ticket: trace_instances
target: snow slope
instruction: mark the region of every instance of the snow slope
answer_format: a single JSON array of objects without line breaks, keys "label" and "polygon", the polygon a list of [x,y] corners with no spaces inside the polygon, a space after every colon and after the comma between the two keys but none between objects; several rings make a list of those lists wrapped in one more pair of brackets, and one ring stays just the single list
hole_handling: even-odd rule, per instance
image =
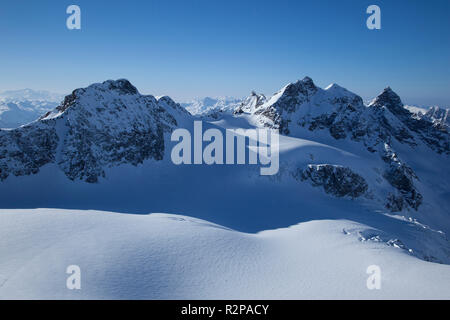
[{"label": "snow slope", "polygon": [[[345,220],[327,220],[306,222],[287,228],[265,231],[253,234],[239,232],[202,220],[170,214],[133,215],[94,211],[36,209],[32,210],[0,210],[0,299],[7,299],[237,299],[327,299],[331,298],[350,299],[450,299],[450,266],[421,261],[396,248],[379,242],[357,241],[358,234],[364,233],[368,226]],[[81,270],[81,290],[67,290],[66,285],[66,267],[77,264]],[[365,272],[370,265],[379,265],[381,272],[381,290],[369,290],[366,285],[369,275]]]}]

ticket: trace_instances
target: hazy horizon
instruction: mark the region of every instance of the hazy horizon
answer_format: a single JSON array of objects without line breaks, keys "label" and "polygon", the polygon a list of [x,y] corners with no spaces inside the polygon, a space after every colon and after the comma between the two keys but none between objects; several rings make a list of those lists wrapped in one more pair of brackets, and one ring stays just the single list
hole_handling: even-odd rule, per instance
[{"label": "hazy horizon", "polygon": [[[207,98],[218,99],[222,98],[235,99],[244,99],[250,95],[252,91],[263,94],[269,97],[276,93],[279,90],[283,88],[287,83],[276,90],[270,93],[265,92],[261,92],[257,90],[251,90],[246,96],[220,95],[212,95],[196,96],[185,99],[180,100],[173,97],[169,95],[168,96],[178,103],[187,103]],[[83,87],[77,87],[65,93],[52,91],[51,90],[43,89],[24,88],[3,90],[4,89],[0,88],[0,95],[1,95],[8,91],[22,91],[24,90],[41,91],[47,92],[54,95],[59,95],[64,96],[70,94],[74,90]],[[421,104],[412,102],[407,102],[400,96],[404,105],[408,105],[420,107],[426,107],[437,106],[442,107],[448,109],[450,108],[450,104]],[[384,88],[382,88],[378,93],[371,97],[367,97],[361,96],[365,102],[367,102],[375,98],[379,94],[381,93]],[[139,93],[146,95],[161,96],[165,95],[152,92],[144,92],[138,88]],[[315,84],[321,88],[325,88],[329,85],[320,86],[316,83]],[[345,88],[356,94],[359,92],[355,92],[348,88]],[[119,80],[117,79],[106,79],[103,81],[110,80]],[[121,78],[129,80],[133,85],[133,82],[126,78]],[[395,88],[392,89],[396,92]],[[337,84],[341,86],[346,87],[339,84]],[[100,81],[96,82],[99,83]]]}]

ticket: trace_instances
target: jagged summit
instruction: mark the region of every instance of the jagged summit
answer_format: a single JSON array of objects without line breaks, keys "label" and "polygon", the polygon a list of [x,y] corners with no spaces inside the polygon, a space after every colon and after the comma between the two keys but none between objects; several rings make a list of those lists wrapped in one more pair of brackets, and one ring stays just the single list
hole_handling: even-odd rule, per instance
[{"label": "jagged summit", "polygon": [[300,81],[302,82],[306,85],[312,87],[316,87],[312,79],[313,78],[311,78],[307,76],[306,76]]},{"label": "jagged summit", "polygon": [[297,95],[301,94],[305,96],[311,95],[317,92],[318,89],[311,78],[309,77],[304,77],[303,79],[289,84],[282,89],[284,95],[294,96]]},{"label": "jagged summit", "polygon": [[404,105],[399,95],[395,92],[388,86],[369,104],[369,107],[381,108],[385,107],[393,114],[398,117],[404,122],[411,122],[412,115],[410,111],[404,107]]},{"label": "jagged summit", "polygon": [[155,98],[158,100],[156,101],[160,102],[164,102],[169,104],[175,107],[177,107],[180,105],[176,103],[173,99],[168,96],[160,96]]},{"label": "jagged summit", "polygon": [[126,79],[119,79],[117,80],[108,80],[104,82],[100,85],[96,84],[92,85],[92,87],[106,87],[107,90],[112,90],[116,91],[121,94],[139,94],[138,90]]},{"label": "jagged summit", "polygon": [[400,97],[388,86],[369,104],[369,106],[378,107],[385,107],[390,110],[393,114],[398,115],[406,115],[410,112],[404,108]]},{"label": "jagged summit", "polygon": [[139,93],[136,87],[132,85],[130,81],[126,79],[119,79],[117,80],[107,80],[101,83],[96,83],[92,84],[85,88],[81,88],[75,89],[72,93],[72,95],[81,95],[87,92],[95,91],[106,92],[110,92],[110,93],[114,92],[121,95],[135,95],[139,94]]},{"label": "jagged summit", "polygon": [[254,112],[266,102],[266,98],[264,94],[259,94],[254,91],[252,91],[250,95],[242,101],[239,105],[234,111],[233,113],[235,114],[250,113],[250,114]]},{"label": "jagged summit", "polygon": [[100,83],[94,83],[85,88],[80,88],[76,89],[69,95],[65,97],[62,103],[53,110],[42,116],[39,120],[47,120],[59,117],[70,109],[83,109],[86,115],[97,115],[101,117],[105,116],[105,112],[110,113],[120,112],[126,110],[128,114],[135,114],[151,112],[152,107],[160,102],[168,105],[173,108],[185,113],[185,108],[182,108],[169,97],[165,96],[156,98],[152,95],[141,95],[135,86],[132,85],[131,82],[125,79],[109,80]]},{"label": "jagged summit", "polygon": [[270,98],[265,101],[259,108],[253,110],[257,122],[264,126],[279,129],[282,134],[291,134],[299,125],[302,126],[301,122],[307,118],[318,115],[330,113],[337,107],[346,107],[350,106],[354,109],[363,107],[362,98],[355,94],[337,85],[332,85],[325,90],[316,86],[310,77],[306,77],[301,80],[288,84]]}]

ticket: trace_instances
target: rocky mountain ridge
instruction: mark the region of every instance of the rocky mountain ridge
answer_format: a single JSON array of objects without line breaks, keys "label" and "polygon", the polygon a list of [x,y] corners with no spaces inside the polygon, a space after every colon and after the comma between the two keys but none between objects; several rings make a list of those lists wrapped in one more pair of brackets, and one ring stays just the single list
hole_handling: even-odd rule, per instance
[{"label": "rocky mountain ridge", "polygon": [[[24,176],[38,173],[42,166],[52,163],[57,165],[70,180],[81,180],[92,184],[105,177],[105,168],[126,164],[137,165],[149,159],[162,160],[166,154],[164,137],[183,123],[192,123],[194,119],[185,109],[168,97],[156,98],[150,95],[143,95],[127,80],[121,79],[116,81],[110,80],[75,90],[69,95],[52,111],[47,112],[36,121],[14,130],[0,130],[0,179],[4,180],[11,176]],[[424,117],[419,118],[404,107],[399,96],[389,86],[367,106],[361,97],[334,83],[324,89],[317,87],[310,77],[287,85],[269,98],[255,92],[236,106],[229,115],[237,118],[246,117],[258,126],[278,129],[282,135],[302,138],[305,133],[321,134],[337,141],[356,143],[382,161],[379,176],[391,186],[391,191],[385,198],[385,206],[392,211],[401,211],[408,208],[417,210],[423,202],[423,195],[419,188],[420,177],[397,149],[400,145],[414,152],[428,151],[438,155],[449,156],[449,128],[436,122],[436,118],[443,115],[435,110],[433,121]],[[291,174],[297,180],[321,187],[332,196],[357,198],[370,192],[370,184],[352,168],[334,164],[332,159],[326,159],[327,163],[310,163],[304,167],[292,169]],[[348,188],[353,182],[357,190]],[[220,114],[212,120],[220,118]]]},{"label": "rocky mountain ridge", "polygon": [[[235,116],[245,115],[250,116],[258,126],[278,129],[281,134],[302,137],[307,133],[318,133],[328,135],[337,141],[346,140],[362,144],[371,153],[377,154],[383,161],[382,176],[395,190],[387,196],[385,206],[393,211],[400,211],[406,208],[418,209],[422,203],[423,197],[416,186],[420,178],[396,150],[397,145],[405,146],[413,152],[423,152],[427,149],[431,152],[447,156],[450,152],[448,127],[435,119],[445,119],[446,113],[434,110],[435,117],[430,115],[418,117],[405,108],[399,96],[389,86],[366,106],[361,97],[336,84],[331,85],[324,89],[317,87],[311,78],[306,77],[302,80],[288,84],[270,98],[258,97],[253,93],[235,110]],[[339,166],[331,167],[324,166],[312,171],[312,166],[304,167],[300,175],[294,170],[293,175],[302,177],[302,181],[309,180],[315,185],[319,184],[311,174],[315,171],[315,176],[330,173],[323,183],[325,190],[339,190],[342,186],[337,185],[342,179],[331,179],[338,172],[343,172]],[[349,168],[348,175],[349,179],[356,176]],[[331,194],[340,194],[333,191]]]},{"label": "rocky mountain ridge", "polygon": [[86,88],[74,90],[60,105],[31,124],[12,130],[0,130],[0,179],[4,180],[11,175],[19,176],[36,174],[43,165],[50,163],[56,163],[70,180],[78,179],[92,183],[105,176],[104,169],[110,166],[115,166],[126,163],[137,165],[147,159],[162,160],[165,151],[164,134],[172,131],[178,124],[178,119],[191,117],[187,111],[168,97],[156,98],[150,95],[141,95],[128,80],[121,79],[116,81],[108,81],[92,85]]}]

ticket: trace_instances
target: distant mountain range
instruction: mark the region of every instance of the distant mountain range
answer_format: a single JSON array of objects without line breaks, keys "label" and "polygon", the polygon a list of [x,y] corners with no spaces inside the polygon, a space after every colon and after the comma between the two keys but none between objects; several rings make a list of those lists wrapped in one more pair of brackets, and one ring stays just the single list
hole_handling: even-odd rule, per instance
[{"label": "distant mountain range", "polygon": [[242,102],[242,99],[235,98],[231,97],[218,97],[214,98],[210,97],[203,97],[205,98],[200,98],[187,102],[181,103],[181,105],[188,110],[191,114],[196,115],[200,115],[204,116],[212,114],[218,112],[233,112],[236,107]]},{"label": "distant mountain range", "polygon": [[19,101],[38,101],[53,102],[60,103],[64,97],[64,95],[43,90],[21,89],[23,90],[12,90],[4,91],[0,92],[0,98],[5,99]]},{"label": "distant mountain range", "polygon": [[53,109],[62,101],[64,97],[63,95],[51,93],[47,91],[36,91],[29,89],[23,89],[25,90],[4,91],[0,93],[0,128],[15,128],[17,127],[33,121],[46,112]]},{"label": "distant mountain range", "polygon": [[415,118],[421,119],[425,119],[432,122],[436,125],[441,125],[449,127],[450,125],[450,115],[449,117],[450,109],[448,108],[444,108],[436,106],[426,108],[413,106],[403,106],[407,109],[412,113],[413,113]]},{"label": "distant mountain range", "polygon": [[[64,99],[64,95],[42,90],[23,89],[21,90],[12,90],[0,92],[0,128],[15,128],[33,121],[48,111],[52,110]],[[199,116],[205,119],[213,120],[220,118],[222,113],[233,113],[239,110],[250,112],[256,107],[262,104],[266,99],[265,95],[252,92],[250,96],[244,98],[226,97],[211,97],[197,98],[187,102],[182,102],[179,104],[195,116]],[[422,107],[405,105],[404,107],[414,114],[418,118],[424,117],[432,121],[450,125],[450,121],[448,116],[449,108],[435,106],[431,107]]]}]

